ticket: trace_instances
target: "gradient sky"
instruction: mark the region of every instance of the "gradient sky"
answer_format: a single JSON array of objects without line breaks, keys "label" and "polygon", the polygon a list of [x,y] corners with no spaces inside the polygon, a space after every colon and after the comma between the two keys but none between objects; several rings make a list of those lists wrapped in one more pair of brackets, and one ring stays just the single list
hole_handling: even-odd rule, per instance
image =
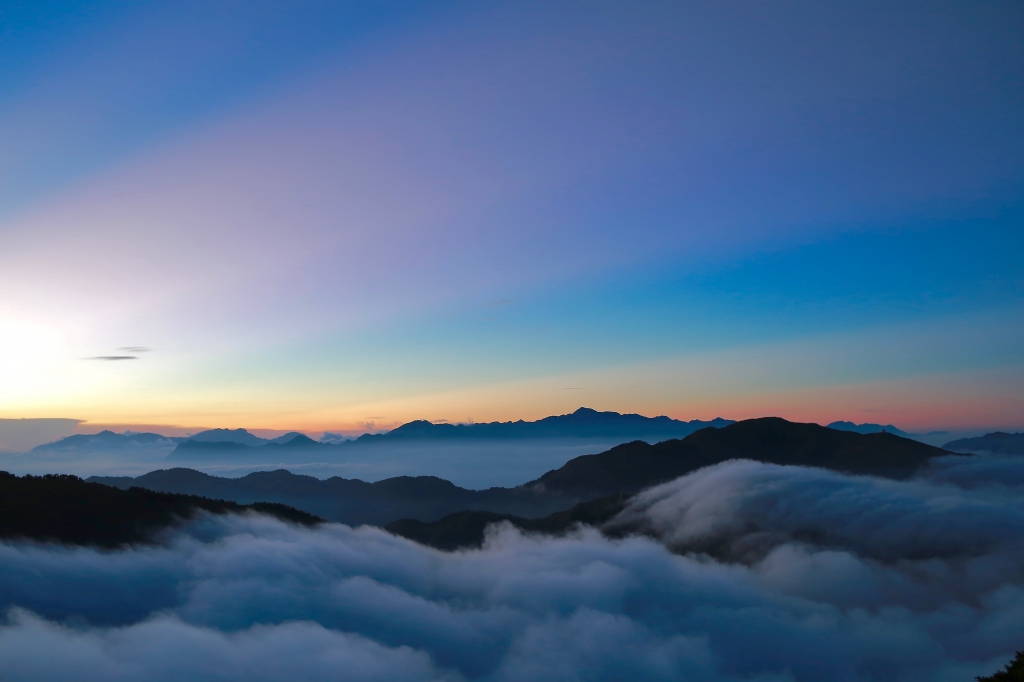
[{"label": "gradient sky", "polygon": [[0,23],[0,418],[67,418],[98,425],[213,426],[318,430],[381,428],[417,418],[455,421],[536,418],[585,406],[686,418],[778,416],[809,421],[889,422],[908,428],[1024,428],[1024,5],[1008,2],[583,3],[185,2],[4,3]]}]

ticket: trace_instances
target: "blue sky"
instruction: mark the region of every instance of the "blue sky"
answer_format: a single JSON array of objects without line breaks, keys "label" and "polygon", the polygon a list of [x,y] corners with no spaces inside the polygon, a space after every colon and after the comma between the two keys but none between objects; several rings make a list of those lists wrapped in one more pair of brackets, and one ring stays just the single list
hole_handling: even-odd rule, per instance
[{"label": "blue sky", "polygon": [[[13,388],[0,398],[0,417],[62,417],[100,424],[345,429],[417,419],[530,419],[584,405],[687,418],[776,414],[796,419],[893,422],[911,428],[1024,426],[1024,357],[1017,341],[1024,319],[1024,277],[1020,263],[1024,206],[1024,12],[1017,3],[797,3],[757,6],[735,3],[153,3],[9,5],[0,19],[0,380]],[[152,348],[128,363],[87,360],[133,346]]]}]

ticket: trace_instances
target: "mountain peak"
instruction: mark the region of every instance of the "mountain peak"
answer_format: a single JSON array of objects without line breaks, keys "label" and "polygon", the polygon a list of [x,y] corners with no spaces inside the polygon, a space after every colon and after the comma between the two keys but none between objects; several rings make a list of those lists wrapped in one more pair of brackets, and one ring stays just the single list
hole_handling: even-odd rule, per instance
[{"label": "mountain peak", "polygon": [[265,444],[267,440],[254,435],[243,428],[231,429],[221,428],[217,428],[200,432],[191,436],[190,440],[198,442],[230,442],[245,445],[255,446]]},{"label": "mountain peak", "polygon": [[884,425],[869,423],[858,424],[848,421],[836,421],[827,425],[827,428],[864,434],[886,432],[905,437],[909,437],[909,434],[891,424]]}]

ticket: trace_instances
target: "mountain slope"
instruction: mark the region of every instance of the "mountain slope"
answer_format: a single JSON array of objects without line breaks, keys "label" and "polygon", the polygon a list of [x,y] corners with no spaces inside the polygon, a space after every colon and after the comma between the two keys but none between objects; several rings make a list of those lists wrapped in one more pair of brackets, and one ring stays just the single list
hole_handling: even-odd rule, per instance
[{"label": "mountain slope", "polygon": [[105,430],[95,434],[76,434],[59,440],[34,447],[31,452],[35,454],[48,454],[62,452],[88,452],[101,450],[108,451],[119,451],[162,446],[169,447],[184,440],[183,438],[169,437],[154,433],[119,434],[109,430]]},{"label": "mountain slope", "polygon": [[980,437],[960,439],[946,443],[943,447],[947,450],[963,453],[972,453],[989,452],[997,454],[1024,454],[1024,433],[993,432]]},{"label": "mountain slope", "polygon": [[779,418],[769,417],[742,421],[719,429],[703,429],[681,440],[666,441],[655,445],[639,442],[624,444],[603,453],[575,458],[559,469],[547,473],[527,485],[548,491],[596,497],[619,492],[634,492],[725,460],[743,458],[769,463],[818,467],[850,473],[902,478],[909,476],[930,458],[950,454],[944,450],[886,433],[862,434],[835,430],[815,424],[793,423]]},{"label": "mountain slope", "polygon": [[122,488],[137,486],[152,490],[200,495],[246,503],[272,501],[294,506],[329,520],[354,525],[382,525],[403,517],[432,521],[461,510],[487,510],[525,516],[545,515],[572,505],[579,500],[573,496],[542,495],[528,489],[497,488],[479,491],[462,488],[440,478],[428,476],[391,478],[373,483],[337,477],[323,480],[282,470],[253,473],[238,479],[216,477],[190,469],[176,468],[156,471],[139,477],[93,477],[88,480]]},{"label": "mountain slope", "polygon": [[150,541],[156,532],[201,510],[217,514],[248,511],[267,513],[289,521],[310,524],[320,521],[315,516],[280,504],[265,503],[243,506],[233,502],[133,488],[126,490],[84,481],[76,476],[58,475],[17,477],[6,472],[0,472],[0,538],[41,540],[108,547]]},{"label": "mountain slope", "polygon": [[195,434],[189,437],[188,441],[199,443],[233,443],[248,446],[260,446],[266,444],[268,440],[250,433],[245,429],[241,428],[233,429],[218,428],[204,431]]},{"label": "mountain slope", "polygon": [[910,434],[890,424],[884,425],[868,423],[858,424],[847,421],[836,421],[827,425],[828,428],[845,431],[850,431],[863,434],[887,432],[899,436],[906,438],[911,438]]},{"label": "mountain slope", "polygon": [[507,522],[524,531],[548,534],[562,534],[579,524],[598,525],[609,520],[624,508],[628,495],[616,494],[576,505],[570,509],[554,513],[545,517],[532,519],[485,511],[465,511],[452,514],[432,523],[427,523],[411,519],[403,519],[386,525],[385,529],[394,534],[441,550],[450,551],[465,548],[477,548],[482,545],[488,526],[495,523]]}]

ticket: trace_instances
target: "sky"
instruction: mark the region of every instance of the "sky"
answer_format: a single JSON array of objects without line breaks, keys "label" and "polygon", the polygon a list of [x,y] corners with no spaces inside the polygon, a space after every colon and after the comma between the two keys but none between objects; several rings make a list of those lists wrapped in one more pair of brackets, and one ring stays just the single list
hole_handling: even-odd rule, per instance
[{"label": "sky", "polygon": [[358,431],[386,428],[414,419],[465,421],[533,419],[586,407],[689,419],[775,415],[797,420],[893,423],[908,430],[1024,428],[1024,42],[1024,8],[1017,2],[700,3],[504,2],[186,2],[4,3],[0,20],[0,419],[64,419],[68,429],[147,428],[168,433],[201,427]]}]

